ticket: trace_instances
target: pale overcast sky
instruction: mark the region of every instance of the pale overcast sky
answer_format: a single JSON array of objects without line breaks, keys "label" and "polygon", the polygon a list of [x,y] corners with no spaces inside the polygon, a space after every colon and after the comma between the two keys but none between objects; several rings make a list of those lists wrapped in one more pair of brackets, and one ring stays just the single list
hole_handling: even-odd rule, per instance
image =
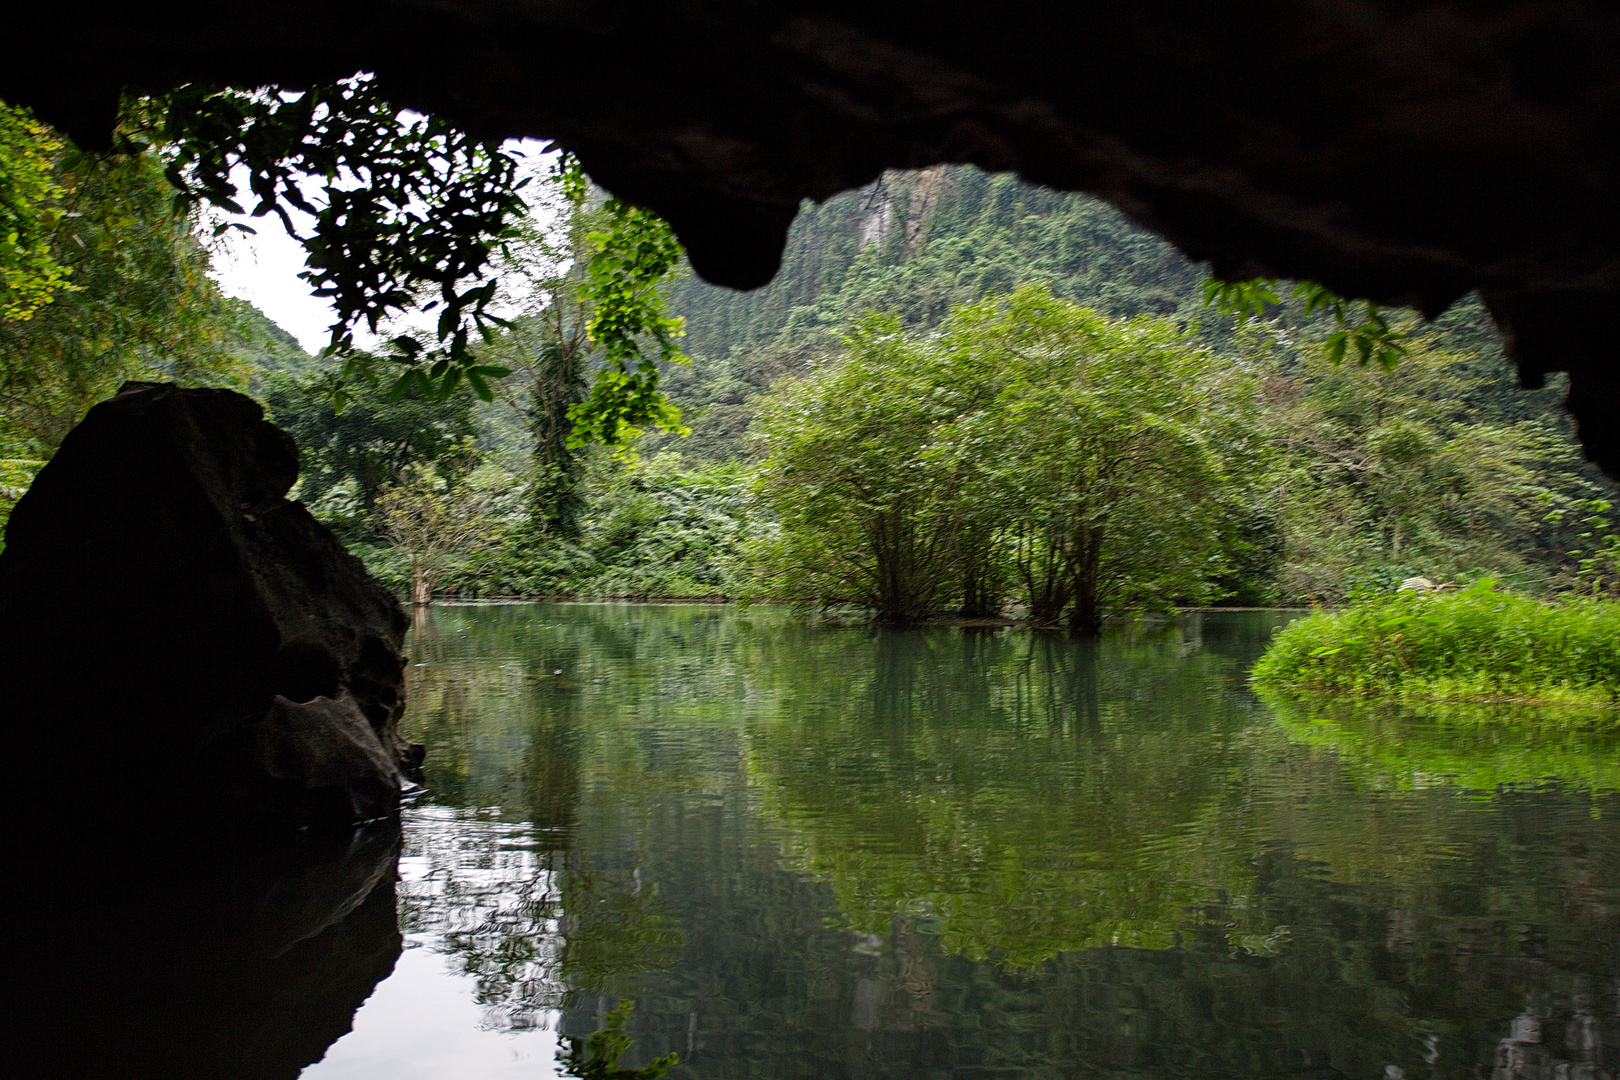
[{"label": "pale overcast sky", "polygon": [[233,232],[213,257],[215,276],[225,294],[249,301],[296,338],[308,353],[317,353],[326,344],[334,314],[327,302],[311,295],[309,287],[297,275],[304,267],[304,249],[287,235],[277,219],[268,217],[250,221],[257,232],[254,236]]}]

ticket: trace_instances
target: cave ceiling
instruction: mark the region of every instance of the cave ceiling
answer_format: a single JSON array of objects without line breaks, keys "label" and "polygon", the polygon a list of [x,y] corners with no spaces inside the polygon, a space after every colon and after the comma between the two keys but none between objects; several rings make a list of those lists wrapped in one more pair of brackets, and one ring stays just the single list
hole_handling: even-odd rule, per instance
[{"label": "cave ceiling", "polygon": [[1229,278],[1269,275],[1316,279],[1339,292],[1436,313],[1472,289],[1491,307],[1528,384],[1554,369],[1571,372],[1571,402],[1590,454],[1614,473],[1620,463],[1620,368],[1612,358],[1614,301],[1620,294],[1620,4],[1582,0],[1423,3],[1371,0],[1085,3],[826,2],[717,0],[158,0],[116,8],[64,0],[6,16],[18,39],[0,72],[0,97],[29,107],[86,146],[105,145],[121,89],[160,90],[186,82],[301,87],[371,70],[396,104],[438,114],[477,134],[551,139],[574,151],[604,188],[655,209],[673,224],[699,273],[716,283],[749,288],[770,280],[798,205],[870,182],[883,170],[960,161],[1103,197]]}]

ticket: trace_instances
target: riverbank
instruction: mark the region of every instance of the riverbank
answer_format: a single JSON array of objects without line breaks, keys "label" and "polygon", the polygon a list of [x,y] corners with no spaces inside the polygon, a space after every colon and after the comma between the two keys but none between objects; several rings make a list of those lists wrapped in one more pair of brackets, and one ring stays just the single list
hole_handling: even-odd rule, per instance
[{"label": "riverbank", "polygon": [[[826,616],[847,615],[859,621],[873,621],[869,611],[851,607],[807,609],[793,601],[768,598],[745,598],[724,594],[668,595],[628,594],[593,594],[558,592],[552,593],[482,597],[446,593],[435,596],[431,606],[457,607],[507,606],[544,602],[580,605],[601,604],[671,605],[684,604],[704,604],[795,608]],[[1021,628],[1052,632],[1066,632],[1064,627],[1033,623],[1023,616],[1021,609],[1014,607],[1012,613],[992,616],[967,616],[949,612],[934,613],[904,624],[882,624],[894,629],[908,629],[943,626],[969,628]],[[1201,614],[1275,612],[1292,613],[1309,611],[1301,607],[1215,606],[1177,607],[1169,611],[1111,613],[1105,616],[1105,622],[1111,624],[1169,619]],[[401,604],[410,605],[409,593],[396,592]]]},{"label": "riverbank", "polygon": [[1553,604],[1497,590],[1488,579],[1456,594],[1433,596],[1407,592],[1367,601],[1341,611],[1316,613],[1281,630],[1250,674],[1256,685],[1294,692],[1348,694],[1422,701],[1613,708],[1620,700],[1620,602],[1576,597]]}]

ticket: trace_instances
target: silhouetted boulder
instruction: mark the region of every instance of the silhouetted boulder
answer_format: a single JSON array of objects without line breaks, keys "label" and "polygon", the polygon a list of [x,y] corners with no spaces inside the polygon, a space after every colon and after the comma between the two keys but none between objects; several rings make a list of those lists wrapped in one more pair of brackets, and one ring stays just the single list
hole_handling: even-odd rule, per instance
[{"label": "silhouetted boulder", "polygon": [[317,821],[358,821],[392,811],[422,751],[399,736],[396,723],[404,707],[402,641],[408,622],[397,602],[305,507],[284,497],[298,475],[294,440],[264,420],[260,406],[236,392],[132,383],[90,411],[13,510],[0,560],[0,666],[14,711],[9,733],[31,766],[23,781],[69,807],[96,809],[110,797],[123,805]]}]

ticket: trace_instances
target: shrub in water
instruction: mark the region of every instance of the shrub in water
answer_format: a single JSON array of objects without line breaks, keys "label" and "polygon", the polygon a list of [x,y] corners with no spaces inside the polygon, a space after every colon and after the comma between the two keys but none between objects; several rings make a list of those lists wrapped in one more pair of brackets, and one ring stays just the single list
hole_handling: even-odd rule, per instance
[{"label": "shrub in water", "polygon": [[1580,597],[1553,604],[1499,591],[1488,578],[1459,593],[1435,595],[1406,592],[1364,601],[1343,611],[1316,613],[1283,629],[1251,673],[1256,683],[1290,689],[1403,696],[1435,700],[1534,701],[1575,704],[1613,703],[1620,694],[1620,602]]}]

